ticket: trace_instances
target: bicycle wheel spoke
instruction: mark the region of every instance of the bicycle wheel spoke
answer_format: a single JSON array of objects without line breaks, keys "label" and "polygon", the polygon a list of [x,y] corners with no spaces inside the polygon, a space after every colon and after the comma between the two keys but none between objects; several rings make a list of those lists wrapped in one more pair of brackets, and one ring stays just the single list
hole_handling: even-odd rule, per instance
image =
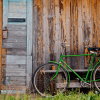
[{"label": "bicycle wheel spoke", "polygon": [[95,75],[97,76],[95,76],[96,79],[100,79],[100,76]]},{"label": "bicycle wheel spoke", "polygon": [[[97,80],[100,79],[100,65],[98,65],[95,70],[93,74],[93,80]],[[94,84],[98,91],[100,92],[100,81],[94,81]]]},{"label": "bicycle wheel spoke", "polygon": [[100,76],[100,73],[97,72],[96,75]]},{"label": "bicycle wheel spoke", "polygon": [[[40,67],[36,72],[34,78],[34,84],[35,88],[39,94],[41,94],[43,96],[49,96],[49,95],[53,96],[58,94],[64,91],[66,88],[68,82],[66,81],[68,81],[67,78],[67,74],[61,66],[60,69],[58,73],[58,74],[55,79],[51,81],[52,78],[54,77],[57,70],[58,65],[57,64],[49,63],[47,64],[46,64]],[[59,88],[59,84],[65,84],[65,85],[61,87],[61,85]],[[54,70],[52,70],[53,67]]]}]

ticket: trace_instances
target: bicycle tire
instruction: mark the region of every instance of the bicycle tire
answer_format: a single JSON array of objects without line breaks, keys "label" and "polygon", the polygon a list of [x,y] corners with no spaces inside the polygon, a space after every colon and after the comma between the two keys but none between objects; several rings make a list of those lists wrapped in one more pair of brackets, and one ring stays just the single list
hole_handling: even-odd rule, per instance
[{"label": "bicycle tire", "polygon": [[[97,65],[93,73],[93,80],[95,80],[100,79],[100,64],[98,65]],[[100,80],[98,81],[94,81],[94,84],[97,90],[100,92]]]},{"label": "bicycle tire", "polygon": [[[61,93],[65,91],[68,84],[68,77],[67,73],[61,65],[57,76],[53,81],[50,81],[51,79],[55,74],[57,70],[58,64],[52,63],[47,63],[45,64],[44,64],[37,68],[33,76],[33,85],[36,91],[42,96],[47,97],[52,97],[50,96],[54,97],[56,95]],[[52,70],[52,68],[55,68],[55,70]]]}]

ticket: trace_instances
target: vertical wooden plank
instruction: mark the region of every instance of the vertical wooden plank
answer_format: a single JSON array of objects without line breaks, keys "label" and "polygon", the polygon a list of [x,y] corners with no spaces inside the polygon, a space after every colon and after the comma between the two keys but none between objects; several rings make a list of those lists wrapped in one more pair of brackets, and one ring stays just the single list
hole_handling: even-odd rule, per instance
[{"label": "vertical wooden plank", "polygon": [[[67,40],[66,27],[66,0],[61,1],[63,0],[59,0],[59,9],[60,7],[59,11],[60,9],[59,13],[61,14],[60,23],[60,27],[59,25],[60,29],[60,33],[61,43],[66,42],[67,44]],[[62,59],[66,62],[67,62],[67,58]],[[61,52],[63,52],[63,51],[64,47],[63,49],[61,45]],[[64,53],[66,54],[66,50]],[[66,46],[66,48],[67,48],[67,47]]]},{"label": "vertical wooden plank", "polygon": [[40,1],[40,13],[39,17],[40,15],[40,20],[42,20],[38,23],[40,23],[40,36],[41,34],[40,41],[40,48],[41,46],[40,50],[41,48],[40,52],[40,56],[41,62],[39,63],[43,64],[43,20],[42,16],[43,12],[43,4],[42,0],[38,0]]},{"label": "vertical wooden plank", "polygon": [[53,0],[49,0],[49,7],[48,14],[49,28],[49,33],[50,37],[49,35],[50,47],[50,60],[55,60],[54,48],[55,48],[54,44],[55,42],[54,41],[55,39],[53,35],[55,34],[54,31],[55,27],[54,26],[54,14],[55,8],[54,4],[55,6],[55,1]]},{"label": "vertical wooden plank", "polygon": [[[76,0],[76,3],[75,8],[76,6],[75,13],[75,54],[78,54],[78,7],[77,2],[79,1]],[[79,67],[78,61],[78,57],[76,57],[75,62],[76,69],[80,68]]]},{"label": "vertical wooden plank", "polygon": [[33,0],[28,0],[27,3],[27,55],[30,56],[32,55],[32,40],[33,26]]},{"label": "vertical wooden plank", "polygon": [[[70,43],[70,0],[67,0],[66,3],[66,27],[67,39],[67,45],[69,45],[67,48],[67,54],[70,55],[70,49],[71,51],[70,46],[71,46]],[[70,67],[71,63],[70,58],[68,58],[68,64]],[[65,42],[66,42],[66,41],[65,40]]]},{"label": "vertical wooden plank", "polygon": [[[34,42],[37,42],[37,67],[39,67],[43,62],[43,37],[42,24],[42,8],[43,10],[42,5],[42,0],[37,0],[37,5],[33,8],[37,8],[37,12],[36,17],[37,15],[36,21],[37,19],[37,26],[35,26],[37,29],[37,34],[36,32],[37,36],[37,41]],[[36,37],[35,36],[35,38],[36,38]]]},{"label": "vertical wooden plank", "polygon": [[93,38],[92,39],[93,43],[93,47],[95,47],[95,26],[94,15],[95,11],[94,10],[94,4],[95,0],[92,0],[92,34]]},{"label": "vertical wooden plank", "polygon": [[37,67],[37,37],[38,25],[37,12],[37,0],[34,0],[33,6],[34,4],[33,9],[33,24],[34,22],[33,27],[33,66],[34,64],[33,69],[33,74]]},{"label": "vertical wooden plank", "polygon": [[28,91],[30,91],[32,86],[32,56],[27,56],[27,69],[26,80],[27,78],[26,84]]},{"label": "vertical wooden plank", "polygon": [[[77,46],[78,48],[77,43],[77,24],[78,26],[77,21],[77,0],[71,0],[71,31],[72,29],[71,34],[71,43],[72,41],[71,46],[71,54],[77,54]],[[72,61],[71,65],[72,63],[71,67],[75,69],[78,69],[78,60],[77,62],[78,58],[79,57],[71,57],[71,63]]]},{"label": "vertical wooden plank", "polygon": [[[78,0],[78,50],[79,54],[84,54],[84,36],[82,30],[82,0]],[[84,69],[84,57],[79,57],[79,67],[80,69]]]},{"label": "vertical wooden plank", "polygon": [[37,0],[37,5],[36,5],[38,10],[37,15],[38,15],[37,18],[38,24],[37,37],[37,66],[40,66],[41,64],[41,60],[40,56],[41,58],[40,54],[41,50],[39,49],[41,48],[40,45],[40,40],[41,42],[40,37],[41,37],[40,30],[41,29],[40,26],[41,26],[40,23],[40,16],[41,18],[40,13],[40,0]]},{"label": "vertical wooden plank", "polygon": [[44,55],[43,60],[44,58],[44,63],[48,62],[49,60],[49,38],[48,25],[48,1],[47,0],[43,0],[43,50],[44,54],[43,52]]},{"label": "vertical wooden plank", "polygon": [[97,33],[98,37],[97,35],[98,39],[98,47],[100,47],[100,18],[99,20],[100,14],[100,0],[97,0]]},{"label": "vertical wooden plank", "polygon": [[7,23],[8,19],[7,21],[8,17],[8,0],[3,0],[3,28],[4,30],[6,26],[7,28]]},{"label": "vertical wooden plank", "polygon": [[99,48],[100,46],[100,0],[98,0],[99,2],[98,1],[99,9],[99,19],[98,17],[99,21]]},{"label": "vertical wooden plank", "polygon": [[56,19],[55,25],[56,23],[55,27],[56,37],[56,41],[55,46],[56,48],[55,49],[56,53],[55,51],[56,55],[56,61],[59,61],[60,59],[60,19],[59,6],[59,0],[55,0],[55,14],[56,18],[55,21]]},{"label": "vertical wooden plank", "polygon": [[97,47],[98,42],[97,33],[97,0],[95,0],[91,3],[93,3],[93,20],[94,32],[93,31],[94,35],[93,33],[94,38],[93,39],[94,43],[94,47]]},{"label": "vertical wooden plank", "polygon": [[[75,54],[74,53],[74,0],[71,0],[70,5],[70,19],[71,17],[70,22],[70,32],[71,36],[70,34],[71,41],[70,39],[70,46],[71,44],[70,49],[71,55]],[[71,68],[75,69],[74,58],[76,57],[72,57],[70,58],[72,63],[71,64]]]},{"label": "vertical wooden plank", "polygon": [[2,24],[3,20],[2,22],[3,18],[3,0],[0,0],[0,93],[1,91],[1,71],[2,59]]},{"label": "vertical wooden plank", "polygon": [[[8,0],[3,0],[3,28],[4,30],[7,26],[8,16]],[[5,74],[2,75],[4,78],[4,75],[6,75],[6,71]],[[2,65],[2,67],[5,66],[7,65]],[[6,76],[5,77],[5,82],[6,80]],[[1,15],[1,14],[0,13],[0,15]],[[6,56],[6,53],[5,54]],[[1,83],[1,82],[0,81],[0,83]],[[6,83],[5,84],[6,86]],[[1,86],[0,85],[0,87],[1,87]]]},{"label": "vertical wooden plank", "polygon": [[92,16],[93,18],[92,13],[92,0],[89,0],[89,6],[90,4],[89,9],[89,13],[90,19],[89,17],[90,22],[89,20],[90,24],[89,22],[90,28],[90,37],[89,35],[90,40],[89,47],[93,47],[93,42],[92,29]]},{"label": "vertical wooden plank", "polygon": [[[87,4],[86,6],[87,0],[82,0],[82,31],[84,38],[83,36],[84,40],[83,39],[84,43],[83,41],[84,45],[84,46],[88,46],[87,42],[88,40],[88,39],[87,36],[88,38],[87,34],[87,30],[86,32],[87,27],[87,23],[86,19],[87,17],[86,12],[86,8]],[[85,57],[85,68],[87,65],[87,57]],[[85,49],[85,55],[87,53],[87,49]],[[88,10],[88,9],[87,8],[87,10]]]},{"label": "vertical wooden plank", "polygon": [[[30,85],[32,77],[32,62],[31,64],[32,60],[32,57],[31,59],[32,55],[32,39],[33,25],[33,0],[27,0],[27,86],[30,87],[31,87],[31,83]],[[29,61],[29,59],[30,59],[30,60]],[[29,77],[30,77],[30,78],[29,79]]]}]

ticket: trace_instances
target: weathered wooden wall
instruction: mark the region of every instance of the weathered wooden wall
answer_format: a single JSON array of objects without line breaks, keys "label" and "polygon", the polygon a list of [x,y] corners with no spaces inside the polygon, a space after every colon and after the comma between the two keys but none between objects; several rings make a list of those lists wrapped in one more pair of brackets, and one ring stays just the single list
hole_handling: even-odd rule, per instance
[{"label": "weathered wooden wall", "polygon": [[[26,21],[27,11],[27,1],[25,0],[3,0],[3,30],[7,29],[6,30],[8,31],[7,36],[7,38],[3,38],[2,48],[2,90],[24,90],[24,93],[26,89],[26,85],[27,67],[27,25]],[[9,18],[21,18],[25,19],[25,22],[9,22]]]},{"label": "weathered wooden wall", "polygon": [[[3,0],[3,30],[7,29],[8,30],[8,34],[7,38],[3,39],[2,48],[2,89],[10,90],[20,89],[18,90],[26,89],[26,84],[28,85],[30,84],[26,82],[26,80],[28,81],[32,80],[27,77],[26,79],[26,74],[30,76],[32,75],[31,61],[32,59],[33,65],[33,73],[37,67],[43,63],[45,63],[51,60],[59,61],[62,50],[60,43],[65,42],[70,46],[66,47],[66,51],[65,54],[81,54],[88,53],[87,48],[88,47],[100,47],[100,0],[33,0],[33,4],[34,4],[32,9],[32,0]],[[88,64],[89,64],[89,60],[88,62],[89,57],[72,57],[70,58],[64,58],[64,59],[72,68],[77,69],[86,69]],[[8,22],[8,18],[24,18],[25,22],[21,23],[15,22]],[[32,21],[32,11],[33,9],[33,14],[33,23]],[[32,25],[33,24],[33,37],[32,34]],[[33,45],[32,42],[32,37],[33,39]],[[33,51],[32,48],[32,44],[33,46]]]},{"label": "weathered wooden wall", "polygon": [[[81,54],[88,53],[87,48],[90,47],[100,47],[100,0],[34,0],[33,4],[33,14],[34,12],[33,21],[34,19],[33,26],[33,71],[43,63],[47,62],[50,60],[60,61],[59,60],[62,49],[60,45],[60,43],[65,42],[70,46],[68,47],[66,47],[66,51],[65,54]],[[86,69],[89,63],[89,57],[73,57],[69,58],[65,58],[64,60],[73,68],[76,69]]]}]

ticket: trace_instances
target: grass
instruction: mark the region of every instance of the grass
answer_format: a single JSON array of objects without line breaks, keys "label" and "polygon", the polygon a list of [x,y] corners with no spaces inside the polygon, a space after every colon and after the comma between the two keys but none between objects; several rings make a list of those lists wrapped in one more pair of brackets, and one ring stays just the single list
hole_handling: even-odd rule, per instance
[{"label": "grass", "polygon": [[93,91],[90,91],[90,92],[86,94],[87,93],[83,93],[81,92],[80,94],[80,90],[74,90],[76,91],[72,90],[71,91],[67,91],[67,93],[65,93],[58,95],[53,98],[48,97],[50,98],[44,98],[40,96],[37,94],[35,94],[35,97],[34,99],[33,96],[34,94],[30,95],[24,94],[18,94],[14,95],[8,94],[1,94],[0,96],[0,100],[100,100],[100,94],[98,93],[93,93]]},{"label": "grass", "polygon": [[31,96],[31,95],[24,94],[20,94],[18,93],[14,95],[10,94],[1,94],[0,96],[0,100],[33,100]]},{"label": "grass", "polygon": [[95,93],[92,91],[91,91],[87,93],[80,92],[80,89],[76,89],[75,91],[73,90],[69,91],[66,93],[61,94],[56,96],[53,98],[42,98],[38,97],[34,100],[100,100],[100,94],[99,93]]}]

